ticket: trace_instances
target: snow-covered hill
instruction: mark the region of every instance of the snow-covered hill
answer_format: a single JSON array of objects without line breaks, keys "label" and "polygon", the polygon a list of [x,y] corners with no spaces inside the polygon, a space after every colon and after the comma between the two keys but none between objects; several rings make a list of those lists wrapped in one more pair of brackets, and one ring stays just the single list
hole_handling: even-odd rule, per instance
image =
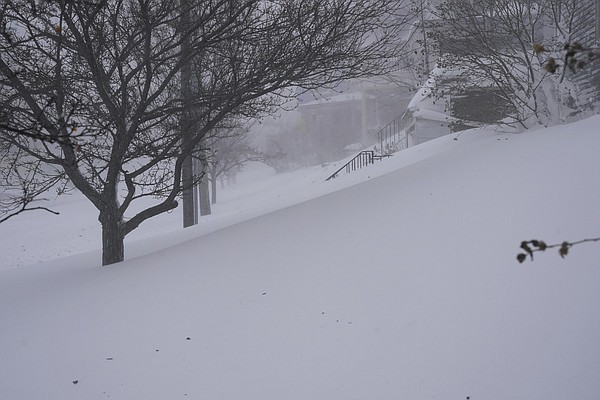
[{"label": "snow-covered hill", "polygon": [[[154,236],[144,232],[128,244],[128,261],[109,267],[98,267],[98,253],[91,244],[70,249],[73,255],[29,266],[0,271],[0,399],[20,400],[169,399],[259,400],[437,399],[510,400],[597,399],[600,389],[600,245],[577,245],[564,260],[554,252],[536,254],[535,262],[516,263],[519,241],[538,238],[551,242],[600,236],[600,130],[600,116],[573,124],[514,136],[481,129],[444,137],[409,149],[357,173],[324,183],[325,170],[304,171],[288,177],[274,176],[242,189],[248,195],[238,202],[232,193],[200,227]],[[96,219],[83,204],[67,207],[52,226],[39,226],[40,215],[22,215],[19,224],[2,224],[3,260],[19,260],[4,254],[20,251],[19,234],[36,242],[34,230],[59,247],[62,227]],[[180,223],[177,217],[168,215],[146,228],[146,232]]]}]

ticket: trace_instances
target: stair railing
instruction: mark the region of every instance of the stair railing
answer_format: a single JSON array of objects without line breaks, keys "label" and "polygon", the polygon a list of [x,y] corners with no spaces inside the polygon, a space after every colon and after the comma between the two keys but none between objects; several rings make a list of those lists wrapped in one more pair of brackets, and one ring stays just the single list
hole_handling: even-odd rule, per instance
[{"label": "stair railing", "polygon": [[378,155],[372,150],[366,150],[359,153],[330,176],[325,180],[327,181],[334,178],[341,172],[344,170],[348,173],[356,170],[380,160],[385,157],[389,157],[391,155]]},{"label": "stair railing", "polygon": [[379,149],[376,145],[373,150],[366,150],[362,151],[332,174],[325,180],[328,181],[336,177],[344,170],[349,173],[389,156],[393,153],[403,149],[408,148],[409,133],[415,129],[415,123],[414,118],[411,112],[407,111],[402,115],[397,117],[377,132],[376,136],[379,143]]},{"label": "stair railing", "polygon": [[403,115],[399,116],[378,131],[376,135],[379,145],[378,151],[383,155],[390,154],[408,147],[408,132],[414,123],[412,113],[407,111]]}]

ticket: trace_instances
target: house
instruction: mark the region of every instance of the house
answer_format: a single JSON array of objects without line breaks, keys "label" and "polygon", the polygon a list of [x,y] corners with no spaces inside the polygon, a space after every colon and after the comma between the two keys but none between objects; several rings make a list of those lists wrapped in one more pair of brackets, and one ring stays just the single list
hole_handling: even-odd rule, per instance
[{"label": "house", "polygon": [[[462,60],[466,58],[479,59],[482,64],[486,62],[486,54],[478,51],[470,34],[466,32],[458,36],[452,30],[457,28],[445,20],[430,16],[429,20],[417,22],[414,29],[428,32],[414,35],[424,38],[415,43],[422,44],[426,38],[430,41],[429,47],[435,50],[427,53],[427,65],[435,64],[430,70],[429,76],[409,104],[407,113],[413,120],[409,134],[408,145],[414,145],[455,132],[480,126],[498,123],[511,113],[511,107],[497,83],[481,75],[474,74],[472,69],[463,69]],[[474,35],[485,31],[487,43],[493,48],[502,48],[510,39],[497,33],[493,26],[494,20],[473,14],[466,22],[471,28]]]},{"label": "house", "polygon": [[[471,11],[478,12],[474,14],[465,13],[458,17],[420,22],[420,29],[429,29],[432,33],[420,36],[436,39],[436,67],[432,69],[429,80],[410,103],[409,109],[415,120],[412,142],[418,143],[452,132],[485,124],[509,123],[521,130],[536,123],[556,123],[577,115],[580,111],[597,113],[600,105],[600,0],[580,0],[571,3],[576,9],[569,9],[566,4],[556,3],[545,18],[531,19],[531,15],[519,3],[515,3],[516,11],[521,13],[522,23],[533,22],[537,24],[534,38],[523,35],[517,40],[518,27],[503,29],[506,20],[512,18],[512,10],[482,9],[478,11],[475,2]],[[553,89],[548,85],[539,85],[540,79],[549,79],[533,57],[533,43],[551,44],[557,40],[560,44],[561,40],[572,43],[579,42],[585,50],[578,55],[584,62],[584,66],[575,72],[560,70],[564,73],[565,85],[561,86],[563,77],[557,78],[555,84],[558,88]],[[566,29],[559,35],[555,17],[560,16],[568,22],[572,14],[574,23],[569,37],[565,38]],[[462,60],[472,68],[461,74]],[[566,106],[563,112],[556,98],[560,98]],[[576,98],[576,109],[570,108]],[[548,93],[556,90],[557,96]],[[503,54],[510,54],[510,57],[503,58]],[[486,71],[478,76],[478,71]],[[562,43],[557,49],[562,49]]]},{"label": "house", "polygon": [[400,83],[401,79],[398,75],[403,72],[397,72],[382,77],[358,80],[347,82],[347,87],[340,88],[340,92],[333,92],[321,94],[320,98],[302,98],[298,106],[298,110],[302,118],[302,123],[307,141],[315,143],[314,151],[320,153],[315,155],[316,159],[329,161],[343,158],[376,142],[377,138],[377,132],[383,127],[403,113],[412,97],[410,89]]}]

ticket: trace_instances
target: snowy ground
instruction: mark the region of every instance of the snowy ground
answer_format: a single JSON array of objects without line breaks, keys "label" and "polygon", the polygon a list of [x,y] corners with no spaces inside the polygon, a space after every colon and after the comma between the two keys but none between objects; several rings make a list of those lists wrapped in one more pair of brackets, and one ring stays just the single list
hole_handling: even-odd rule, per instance
[{"label": "snowy ground", "polygon": [[178,211],[149,222],[128,241],[127,262],[109,267],[99,267],[99,228],[92,208],[75,196],[54,205],[62,214],[27,213],[0,226],[0,399],[124,399],[310,400],[459,399],[512,400],[597,399],[600,392],[600,245],[576,246],[564,261],[555,252],[536,255],[536,261],[518,265],[515,258],[521,240],[540,238],[552,242],[600,236],[599,116],[575,124],[516,135],[477,130],[442,138],[409,149],[364,170],[324,183],[328,171],[321,167],[278,176],[258,168],[224,193],[213,215],[194,228],[181,230]]}]

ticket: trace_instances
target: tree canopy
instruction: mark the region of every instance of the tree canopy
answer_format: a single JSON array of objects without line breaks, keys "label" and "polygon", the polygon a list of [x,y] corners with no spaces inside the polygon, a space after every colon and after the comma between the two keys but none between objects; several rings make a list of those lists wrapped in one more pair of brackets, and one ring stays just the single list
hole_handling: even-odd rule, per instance
[{"label": "tree canopy", "polygon": [[[4,148],[2,164],[13,166],[14,171],[32,170],[31,165],[42,165],[35,172],[39,179],[66,179],[97,208],[103,233],[103,265],[114,263],[124,259],[123,238],[147,219],[177,207],[179,195],[192,183],[182,178],[183,164],[209,134],[231,119],[263,116],[302,90],[335,85],[345,79],[380,74],[393,67],[389,61],[399,53],[398,34],[408,13],[400,0],[332,0],[54,0],[38,3],[27,0],[5,0],[0,7],[0,109],[4,118],[0,128],[0,145]],[[37,140],[18,131],[28,131],[30,126],[45,140]],[[137,201],[144,198],[155,199],[150,206],[137,206]]]}]

